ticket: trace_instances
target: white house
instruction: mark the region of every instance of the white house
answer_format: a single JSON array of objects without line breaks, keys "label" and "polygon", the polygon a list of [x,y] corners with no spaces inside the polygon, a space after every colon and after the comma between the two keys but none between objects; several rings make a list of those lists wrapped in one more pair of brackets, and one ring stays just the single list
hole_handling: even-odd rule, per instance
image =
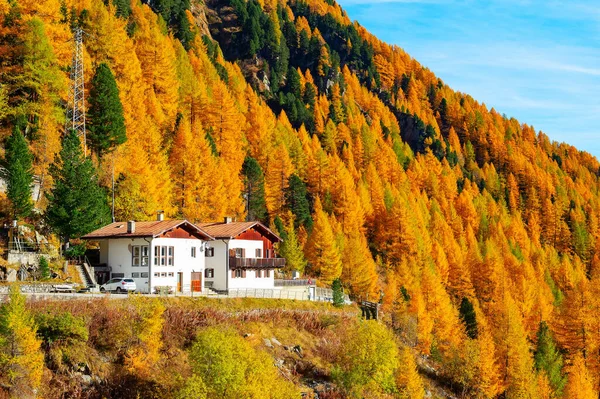
[{"label": "white house", "polygon": [[232,289],[247,288],[274,288],[274,271],[285,266],[285,259],[277,257],[274,248],[274,244],[282,241],[280,237],[260,222],[234,222],[229,218],[225,218],[224,222],[199,224],[200,228],[216,240],[211,242],[211,248],[206,253],[205,286],[220,291],[228,291]]},{"label": "white house", "polygon": [[112,223],[82,237],[85,240],[98,242],[100,247],[99,264],[94,267],[100,284],[111,278],[121,277],[133,278],[140,292],[155,292],[156,287],[170,286],[173,291],[181,292],[202,291],[204,286],[203,281],[205,266],[205,249],[214,238],[201,228],[185,220],[164,220],[160,214],[157,221],[137,222],[133,221]]}]

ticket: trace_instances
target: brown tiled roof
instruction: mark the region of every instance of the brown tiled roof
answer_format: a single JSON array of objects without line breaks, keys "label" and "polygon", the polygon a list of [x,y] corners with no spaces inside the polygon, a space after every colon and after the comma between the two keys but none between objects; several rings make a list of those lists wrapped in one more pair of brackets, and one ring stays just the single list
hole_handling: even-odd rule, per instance
[{"label": "brown tiled roof", "polygon": [[282,240],[280,237],[267,227],[258,221],[251,221],[247,222],[231,222],[227,223],[223,222],[203,223],[199,223],[198,226],[215,238],[226,239],[231,239],[236,237],[253,227],[262,232],[266,236],[274,242],[281,242]]},{"label": "brown tiled roof", "polygon": [[214,238],[203,229],[185,220],[164,220],[162,221],[147,221],[135,222],[135,230],[132,234],[127,232],[127,222],[115,222],[94,231],[82,237],[82,239],[93,240],[93,239],[114,238],[156,237],[161,235],[168,231],[183,225],[187,226],[203,235],[206,239],[213,240]]}]

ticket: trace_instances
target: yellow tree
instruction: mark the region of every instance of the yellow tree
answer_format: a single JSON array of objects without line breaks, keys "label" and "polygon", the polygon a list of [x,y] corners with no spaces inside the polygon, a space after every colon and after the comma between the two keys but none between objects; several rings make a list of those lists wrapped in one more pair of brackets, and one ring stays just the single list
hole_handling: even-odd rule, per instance
[{"label": "yellow tree", "polygon": [[162,339],[163,315],[165,308],[161,301],[155,298],[149,299],[140,297],[136,297],[132,303],[137,312],[137,318],[132,327],[135,335],[135,342],[127,351],[125,358],[125,366],[130,373],[144,378],[148,378],[153,370],[157,365],[160,359],[160,353],[163,343]]},{"label": "yellow tree", "polygon": [[404,346],[399,350],[399,367],[396,378],[397,387],[400,392],[399,398],[406,399],[417,399],[425,397],[425,393],[422,380],[417,370],[416,363],[413,355],[411,351],[408,347]]},{"label": "yellow tree", "polygon": [[377,272],[375,263],[368,248],[367,242],[363,235],[356,231],[352,233],[344,239],[344,247],[342,253],[342,261],[343,265],[342,280],[346,286],[348,286],[353,294],[358,297],[369,298],[374,297],[375,291],[377,284]]},{"label": "yellow tree", "polygon": [[315,200],[313,221],[314,219],[313,229],[305,249],[305,253],[310,264],[311,272],[317,275],[322,283],[326,284],[330,284],[342,274],[342,263],[340,254],[335,235],[326,213],[322,207],[320,197]]},{"label": "yellow tree", "polygon": [[594,399],[598,398],[598,393],[594,388],[592,379],[590,376],[585,364],[585,360],[579,351],[574,356],[571,366],[568,369],[568,382],[565,390],[564,397],[571,399]]},{"label": "yellow tree", "polygon": [[0,380],[2,385],[9,388],[12,396],[21,398],[34,397],[41,383],[44,366],[44,354],[40,351],[41,341],[36,335],[37,329],[33,317],[26,308],[25,303],[26,299],[20,292],[20,286],[14,283],[10,288],[10,300],[0,308]]}]

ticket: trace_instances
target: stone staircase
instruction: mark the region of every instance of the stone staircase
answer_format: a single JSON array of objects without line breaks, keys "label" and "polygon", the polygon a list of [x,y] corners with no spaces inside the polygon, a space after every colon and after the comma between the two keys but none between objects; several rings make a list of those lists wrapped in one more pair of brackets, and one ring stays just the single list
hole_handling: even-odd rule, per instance
[{"label": "stone staircase", "polygon": [[82,282],[84,283],[85,287],[84,289],[90,291],[94,291],[98,289],[98,285],[95,279],[94,273],[86,262],[82,262],[84,263],[75,265],[76,269],[80,276]]}]

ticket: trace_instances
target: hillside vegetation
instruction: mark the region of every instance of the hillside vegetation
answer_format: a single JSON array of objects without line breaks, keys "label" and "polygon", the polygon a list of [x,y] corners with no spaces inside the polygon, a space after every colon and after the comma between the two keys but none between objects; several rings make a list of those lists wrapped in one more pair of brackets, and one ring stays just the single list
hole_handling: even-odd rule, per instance
[{"label": "hillside vegetation", "polygon": [[[126,134],[125,142],[120,129],[104,132],[98,114],[91,111],[88,149],[106,198],[94,202],[98,208],[109,197],[113,170],[116,178],[116,217],[120,220],[151,220],[157,210],[193,221],[217,220],[225,216],[259,218],[279,231],[286,241],[280,249],[290,268],[300,270],[327,285],[339,278],[354,298],[378,297],[381,289],[389,322],[403,342],[440,364],[438,371],[455,390],[471,398],[597,398],[600,385],[600,318],[599,163],[594,157],[569,145],[552,142],[546,135],[452,89],[398,47],[385,44],[349,18],[333,0],[155,0],[146,2],[121,0],[0,0],[0,126],[3,137],[16,137],[15,129],[23,133],[32,156],[31,168],[43,188],[32,214],[26,205],[2,200],[6,217],[17,214],[68,239],[56,218],[44,216],[46,208],[55,210],[51,188],[61,184],[60,174],[52,166],[64,135],[64,109],[72,51],[71,26],[84,28],[86,87],[100,87],[92,80],[102,72],[108,89],[113,75],[118,89],[118,101],[107,93],[116,124],[121,114]],[[107,207],[96,220],[97,225],[108,219]],[[90,90],[90,107],[95,104],[95,91]]]}]

